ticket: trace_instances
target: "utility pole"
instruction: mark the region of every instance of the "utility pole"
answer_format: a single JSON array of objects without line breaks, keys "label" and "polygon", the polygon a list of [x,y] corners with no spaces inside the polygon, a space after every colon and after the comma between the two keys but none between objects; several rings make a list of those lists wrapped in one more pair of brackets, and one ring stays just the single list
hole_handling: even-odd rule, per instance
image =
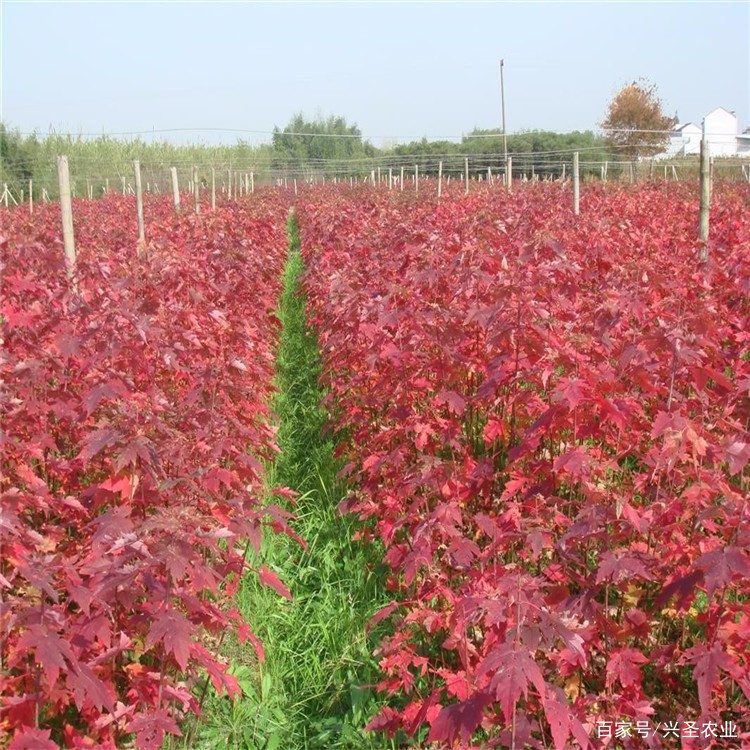
[{"label": "utility pole", "polygon": [[507,165],[508,155],[506,125],[504,91],[504,77],[503,73],[504,67],[504,60],[501,58],[500,65],[501,98],[502,116],[502,128],[503,134],[504,156],[505,165]]}]

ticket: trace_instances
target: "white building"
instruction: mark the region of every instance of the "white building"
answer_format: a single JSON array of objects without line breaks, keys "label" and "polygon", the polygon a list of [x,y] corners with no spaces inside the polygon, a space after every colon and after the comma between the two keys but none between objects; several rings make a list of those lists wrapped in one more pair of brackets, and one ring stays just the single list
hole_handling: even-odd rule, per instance
[{"label": "white building", "polygon": [[677,124],[673,130],[665,156],[682,156],[692,154],[698,154],[700,151],[700,142],[702,134],[701,128],[692,123]]},{"label": "white building", "polygon": [[735,113],[719,106],[704,117],[706,136],[712,156],[731,156],[738,154],[738,136],[739,132],[737,119]]},{"label": "white building", "polygon": [[[706,138],[708,142],[711,156],[730,156],[750,154],[750,132],[739,133],[738,122],[735,113],[719,106],[704,116],[702,125],[705,125]],[[664,158],[694,154],[699,154],[703,128],[693,123],[684,123],[675,126],[670,137],[670,141],[665,151],[661,156]]]}]

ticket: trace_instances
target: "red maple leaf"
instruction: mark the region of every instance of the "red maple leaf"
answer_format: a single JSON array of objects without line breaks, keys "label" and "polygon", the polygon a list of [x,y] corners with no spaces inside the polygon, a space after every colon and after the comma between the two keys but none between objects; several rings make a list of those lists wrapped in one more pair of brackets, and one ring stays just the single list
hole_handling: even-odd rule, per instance
[{"label": "red maple leaf", "polygon": [[458,737],[463,743],[468,743],[482,719],[484,708],[491,702],[491,698],[485,694],[481,693],[465,701],[443,707],[441,711],[433,721],[427,740],[429,742],[445,742],[451,745]]},{"label": "red maple leaf", "polygon": [[194,627],[178,610],[169,610],[158,615],[150,628],[145,643],[147,649],[152,647],[161,641],[166,651],[173,654],[178,664],[183,671],[186,669],[191,650]]},{"label": "red maple leaf", "polygon": [[269,586],[282,596],[292,601],[292,595],[276,574],[271,571],[264,565],[259,569],[258,574],[260,582],[265,586]]}]

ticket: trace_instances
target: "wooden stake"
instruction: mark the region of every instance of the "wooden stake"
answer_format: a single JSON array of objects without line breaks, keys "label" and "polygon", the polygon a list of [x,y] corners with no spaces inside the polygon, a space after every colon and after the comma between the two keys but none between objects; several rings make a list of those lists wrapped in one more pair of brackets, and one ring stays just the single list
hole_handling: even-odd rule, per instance
[{"label": "wooden stake", "polygon": [[140,165],[139,160],[134,160],[133,165],[135,181],[137,212],[138,232],[140,244],[145,242],[145,228],[143,210],[143,202],[141,178]]},{"label": "wooden stake", "polygon": [[392,169],[393,168],[389,167],[388,174],[388,187],[389,191],[392,190],[393,184],[393,178]]},{"label": "wooden stake", "polygon": [[708,258],[708,247],[710,220],[711,183],[710,174],[710,151],[708,142],[705,136],[705,120],[704,123],[704,131],[700,151],[700,200],[699,223],[699,238],[702,244],[700,255],[701,260],[706,261]]},{"label": "wooden stake", "polygon": [[415,165],[415,192],[418,193],[419,181],[419,176],[418,165]]},{"label": "wooden stake", "polygon": [[29,180],[29,214],[33,216],[33,192],[32,188],[33,182],[31,178]]},{"label": "wooden stake", "polygon": [[506,172],[505,177],[506,183],[506,187],[509,193],[513,192],[512,191],[513,172],[512,169],[512,157],[508,157],[506,164]]},{"label": "wooden stake", "polygon": [[251,171],[250,174],[250,181],[251,193],[254,193],[254,172]]},{"label": "wooden stake", "polygon": [[68,160],[65,155],[57,157],[58,180],[59,185],[64,251],[68,276],[73,282],[75,289],[75,273],[76,257],[70,184]]},{"label": "wooden stake", "polygon": [[442,192],[442,177],[443,165],[442,161],[439,161],[438,180],[438,187],[437,194],[438,198],[441,198]]},{"label": "wooden stake", "polygon": [[200,185],[198,171],[197,167],[193,166],[193,183],[194,191],[195,211],[196,215],[200,213],[200,206],[199,202],[200,194]]},{"label": "wooden stake", "polygon": [[297,179],[295,178],[293,179],[294,195],[297,196],[298,194],[297,183]]},{"label": "wooden stake", "polygon": [[109,178],[106,178],[105,181],[105,195],[108,195],[109,193]]},{"label": "wooden stake", "polygon": [[125,195],[127,194],[126,181],[125,175],[121,175],[122,187],[122,194]]},{"label": "wooden stake", "polygon": [[580,202],[579,165],[579,153],[574,151],[573,158],[573,206],[575,215],[579,215],[580,211],[579,200]]},{"label": "wooden stake", "polygon": [[179,213],[180,207],[180,197],[178,181],[177,171],[176,167],[171,167],[171,177],[173,197],[174,207],[175,211]]},{"label": "wooden stake", "polygon": [[216,206],[216,187],[215,172],[215,168],[211,167],[211,210],[215,212]]},{"label": "wooden stake", "polygon": [[401,166],[400,171],[400,178],[399,182],[400,188],[400,192],[403,192],[404,188],[404,166]]},{"label": "wooden stake", "polygon": [[467,156],[465,159],[464,169],[465,187],[465,194],[468,195],[469,193],[469,161]]},{"label": "wooden stake", "polygon": [[232,198],[232,175],[231,168],[227,170],[228,177],[227,182],[227,198],[230,199]]}]

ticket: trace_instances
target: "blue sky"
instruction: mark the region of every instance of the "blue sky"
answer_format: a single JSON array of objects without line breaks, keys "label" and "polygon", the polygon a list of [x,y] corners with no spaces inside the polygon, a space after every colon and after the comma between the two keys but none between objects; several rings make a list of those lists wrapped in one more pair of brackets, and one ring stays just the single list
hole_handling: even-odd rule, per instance
[{"label": "blue sky", "polygon": [[[459,136],[475,127],[496,127],[500,125],[499,60],[504,57],[507,124],[509,132],[525,129],[593,129],[603,119],[608,101],[623,84],[644,76],[656,85],[666,112],[699,123],[703,114],[720,105],[737,112],[742,130],[750,124],[750,3],[568,3],[116,3],[42,3],[2,1],[2,120],[24,131],[55,129],[98,133],[171,128],[237,128],[264,132],[285,124],[293,113],[344,115],[377,145],[420,137]],[[175,141],[234,142],[238,136],[254,142],[269,140],[264,134],[178,132],[158,136]]]}]

